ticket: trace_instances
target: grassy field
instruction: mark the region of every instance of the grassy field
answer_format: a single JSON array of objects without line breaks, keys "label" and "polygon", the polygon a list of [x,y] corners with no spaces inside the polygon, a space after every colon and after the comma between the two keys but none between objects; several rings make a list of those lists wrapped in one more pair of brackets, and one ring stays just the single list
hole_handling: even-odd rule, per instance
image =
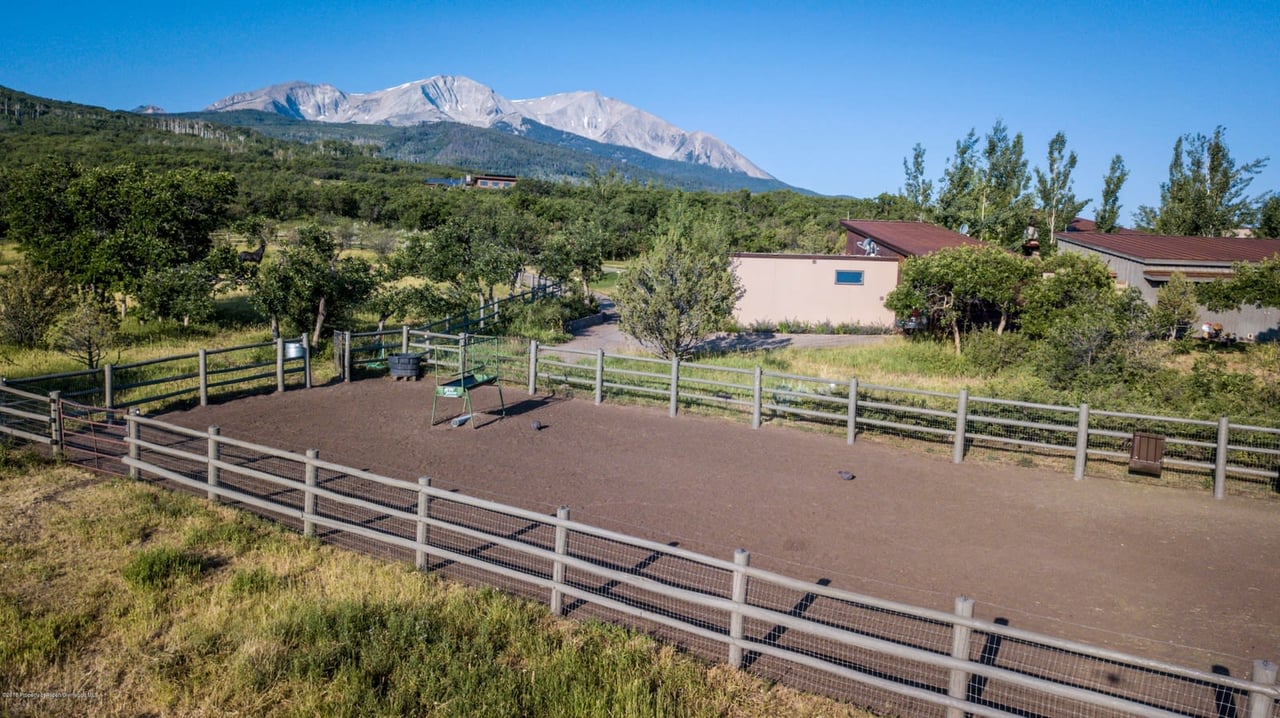
[{"label": "grassy field", "polygon": [[413,570],[321,545],[231,509],[138,483],[101,479],[72,468],[32,463],[7,451],[0,478],[0,715],[173,715],[692,716],[869,716],[851,707],[765,683],[725,666],[708,666],[648,638],[614,627],[553,619],[544,607],[493,591],[469,589]]}]

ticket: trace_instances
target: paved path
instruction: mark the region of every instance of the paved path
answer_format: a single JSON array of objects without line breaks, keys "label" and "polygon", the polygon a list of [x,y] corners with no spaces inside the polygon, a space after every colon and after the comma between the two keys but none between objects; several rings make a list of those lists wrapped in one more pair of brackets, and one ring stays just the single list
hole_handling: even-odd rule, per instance
[{"label": "paved path", "polygon": [[[846,335],[759,333],[720,333],[710,337],[698,346],[699,351],[719,352],[742,351],[753,351],[791,347],[803,348],[812,347],[834,347],[878,343],[884,340],[886,335]],[[573,339],[556,347],[573,350],[590,351],[601,349],[610,354],[640,354],[653,353],[636,340],[620,331],[617,311],[613,301],[605,297],[599,297],[601,309],[605,316],[605,322],[573,332]]]}]

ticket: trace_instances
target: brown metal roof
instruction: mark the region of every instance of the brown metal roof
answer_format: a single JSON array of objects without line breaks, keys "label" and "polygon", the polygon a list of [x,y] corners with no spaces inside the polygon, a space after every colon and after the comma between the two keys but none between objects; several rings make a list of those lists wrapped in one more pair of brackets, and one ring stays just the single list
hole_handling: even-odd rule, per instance
[{"label": "brown metal roof", "polygon": [[1280,240],[1227,237],[1201,237],[1169,236],[1135,233],[1058,232],[1055,236],[1059,242],[1072,243],[1102,252],[1126,257],[1143,263],[1156,262],[1187,262],[1228,264],[1241,261],[1258,262],[1280,253]]},{"label": "brown metal roof", "polygon": [[[878,244],[902,256],[915,256],[928,254],[941,249],[969,245],[982,245],[981,241],[935,225],[919,222],[868,220],[843,220],[839,223],[849,232],[872,239]],[[859,250],[850,241],[846,248],[846,254],[860,254]]]}]

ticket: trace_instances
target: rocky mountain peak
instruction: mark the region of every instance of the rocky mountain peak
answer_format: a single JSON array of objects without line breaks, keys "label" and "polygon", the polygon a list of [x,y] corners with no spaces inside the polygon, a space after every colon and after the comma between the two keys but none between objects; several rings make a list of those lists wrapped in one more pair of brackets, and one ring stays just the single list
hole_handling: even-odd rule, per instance
[{"label": "rocky mountain peak", "polygon": [[650,113],[594,91],[571,92],[524,100],[509,100],[487,86],[463,76],[439,75],[368,93],[347,93],[327,83],[318,85],[297,81],[232,95],[205,108],[210,111],[259,110],[311,121],[410,126],[428,122],[456,122],[474,126],[520,132],[527,120],[599,142],[633,148],[660,158],[677,160],[740,172],[754,178],[773,179],[770,175],[721,140],[703,132],[687,132]]}]

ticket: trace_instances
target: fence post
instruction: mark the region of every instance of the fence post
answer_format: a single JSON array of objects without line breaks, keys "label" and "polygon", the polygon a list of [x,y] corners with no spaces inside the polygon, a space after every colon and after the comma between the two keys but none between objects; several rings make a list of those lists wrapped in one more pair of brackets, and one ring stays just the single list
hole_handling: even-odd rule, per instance
[{"label": "fence post", "polygon": [[[138,443],[140,436],[140,428],[139,424],[135,419],[135,414],[126,414],[125,419],[127,424],[128,446],[127,454],[129,458],[135,461],[140,458],[140,448]],[[140,471],[136,465],[130,465],[128,471],[129,478],[132,480],[138,480]]]},{"label": "fence post", "polygon": [[[970,661],[970,643],[972,631],[971,627],[955,623],[953,627],[951,657],[966,661]],[[968,672],[962,669],[951,669],[949,677],[948,696],[963,701],[968,699],[968,684],[970,676]],[[965,618],[973,618],[974,599],[962,596],[955,599],[955,615]],[[963,718],[965,712],[959,708],[949,707],[946,712],[946,718]]]},{"label": "fence post", "polygon": [[1226,469],[1227,465],[1230,427],[1228,417],[1219,417],[1215,458],[1215,471],[1213,495],[1215,499],[1223,499],[1225,495]]},{"label": "fence post", "polygon": [[[731,599],[735,605],[742,606],[746,605],[747,591],[747,576],[745,570],[750,561],[750,551],[740,548],[735,550],[733,559],[735,564],[732,578]],[[729,638],[735,641],[741,641],[744,637],[744,628],[745,622],[743,613],[739,610],[735,610],[731,613],[730,620]],[[743,667],[744,652],[742,646],[732,642],[729,647],[729,654],[728,661],[731,666],[738,669]]]},{"label": "fence post", "polygon": [[594,394],[594,402],[597,406],[603,402],[604,367],[604,349],[597,349],[595,373]]},{"label": "fence post", "polygon": [[104,377],[104,398],[105,408],[114,409],[114,373],[112,364],[108,363],[103,365]]},{"label": "fence post", "polygon": [[200,406],[208,406],[208,369],[207,350],[203,348],[198,349],[199,400]]},{"label": "fence post", "polygon": [[311,360],[311,349],[309,335],[304,332],[301,337],[304,365],[304,388],[310,389],[313,385],[312,381]]},{"label": "fence post", "polygon": [[535,395],[536,391],[537,368],[538,362],[538,341],[531,339],[529,346],[529,359],[528,394],[531,396]]},{"label": "fence post", "polygon": [[208,429],[207,464],[207,482],[210,488],[207,494],[208,500],[216,502],[219,498],[214,490],[219,485],[219,469],[215,462],[220,461],[220,443],[217,439],[220,435],[220,427],[211,425]]},{"label": "fence post", "polygon": [[758,366],[754,368],[753,380],[752,419],[752,429],[759,429],[762,424],[762,367]]},{"label": "fence post", "polygon": [[63,424],[60,398],[61,392],[56,390],[49,392],[50,431],[51,447],[54,458],[60,460],[65,457],[64,446],[64,428]]},{"label": "fence post", "polygon": [[955,439],[953,449],[953,463],[961,463],[964,458],[967,417],[968,387],[961,389],[958,397],[957,412],[955,431]]},{"label": "fence post", "polygon": [[466,374],[466,359],[468,339],[468,334],[464,332],[459,335],[458,356],[458,374],[460,378]]},{"label": "fence post", "polygon": [[[551,597],[551,611],[554,616],[563,616],[563,595],[559,587],[565,582],[565,567],[562,561],[555,561],[553,565],[553,587]],[[564,556],[567,552],[568,528],[562,524],[558,524],[555,529],[555,554]],[[564,522],[570,519],[570,510],[568,506],[560,506],[557,510],[556,517]]]},{"label": "fence post", "polygon": [[670,394],[669,413],[671,417],[677,416],[678,410],[678,390],[679,368],[680,361],[678,357],[673,356],[671,360]]},{"label": "fence post", "polygon": [[276,379],[277,385],[276,392],[279,393],[285,391],[284,355],[284,337],[276,337]]},{"label": "fence post", "polygon": [[409,326],[403,323],[401,333],[401,353],[406,354],[409,352]]},{"label": "fence post", "polygon": [[343,332],[343,381],[349,383],[352,379],[352,349],[351,332],[348,330]]},{"label": "fence post", "polygon": [[335,373],[336,371],[340,376],[343,368],[341,356],[341,330],[334,330],[332,342],[332,353]]},{"label": "fence post", "polygon": [[855,443],[856,431],[858,382],[857,378],[851,378],[849,384],[848,416],[847,417],[847,444],[851,445]]},{"label": "fence post", "polygon": [[305,464],[305,482],[306,488],[304,496],[304,537],[315,537],[315,524],[310,520],[315,514],[316,496],[313,490],[317,486],[318,468],[314,462],[320,455],[317,449],[307,449],[305,453],[307,460]]},{"label": "fence post", "polygon": [[424,547],[428,545],[429,539],[429,528],[425,520],[430,516],[431,499],[428,490],[431,486],[432,481],[430,477],[418,477],[419,488],[417,514],[419,519],[416,524],[416,530],[415,539],[418,546],[415,555],[415,565],[417,569],[424,570],[428,563],[428,555]]},{"label": "fence post", "polygon": [[[1250,693],[1249,718],[1271,718],[1275,699],[1266,692],[1256,691]],[[1255,683],[1267,685],[1275,685],[1277,678],[1277,665],[1267,660],[1258,659],[1253,662],[1253,669],[1251,680]]]},{"label": "fence post", "polygon": [[1089,404],[1081,403],[1079,409],[1079,414],[1077,432],[1076,451],[1073,478],[1078,481],[1084,479],[1087,458],[1088,440],[1088,431],[1090,416]]}]

